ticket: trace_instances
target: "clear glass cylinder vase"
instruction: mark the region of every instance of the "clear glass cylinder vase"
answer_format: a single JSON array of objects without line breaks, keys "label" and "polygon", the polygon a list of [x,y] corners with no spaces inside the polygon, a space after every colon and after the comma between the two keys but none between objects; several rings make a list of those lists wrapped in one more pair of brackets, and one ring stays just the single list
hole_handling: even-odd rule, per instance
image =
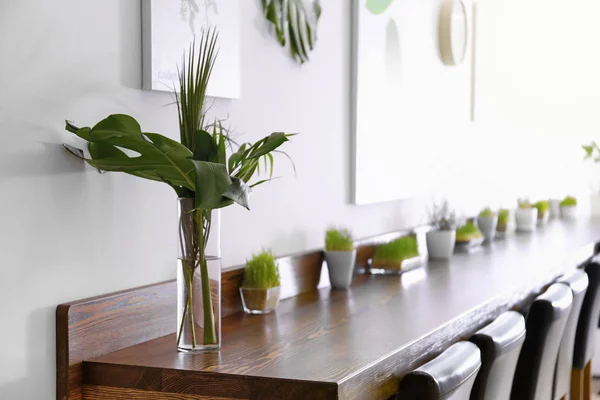
[{"label": "clear glass cylinder vase", "polygon": [[178,203],[178,250],[177,273],[177,350],[184,352],[200,352],[212,350],[218,350],[221,346],[221,264],[219,246],[220,224],[219,213],[208,210],[194,210],[194,198],[179,198]]}]

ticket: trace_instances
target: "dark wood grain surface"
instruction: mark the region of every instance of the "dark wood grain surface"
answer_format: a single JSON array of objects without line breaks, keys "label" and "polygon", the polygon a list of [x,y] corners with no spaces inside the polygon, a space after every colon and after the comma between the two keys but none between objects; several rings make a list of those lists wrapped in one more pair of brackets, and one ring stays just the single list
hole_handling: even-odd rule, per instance
[{"label": "dark wood grain surface", "polygon": [[[593,254],[595,245],[600,238],[600,220],[575,222],[554,221],[547,227],[533,234],[517,234],[470,253],[457,254],[448,262],[429,262],[426,267],[400,276],[360,276],[348,291],[333,290],[328,287],[308,292],[282,302],[276,313],[265,316],[250,316],[239,313],[223,319],[223,349],[219,352],[191,356],[176,353],[172,334],[84,362],[86,387],[95,390],[120,387],[129,390],[146,390],[150,393],[161,393],[260,399],[338,398],[343,399],[388,399],[397,389],[399,380],[407,372],[434,357],[454,342],[469,335],[507,309],[521,307],[561,274],[575,267]],[[290,389],[276,392],[277,397],[271,397],[269,390],[251,392],[267,382],[275,388],[287,384]],[[313,389],[316,397],[298,397],[299,392],[305,396],[306,387]],[[222,382],[214,385],[199,385],[195,382]],[[125,367],[133,367],[133,372],[123,373]],[[205,391],[220,388],[217,393]]]},{"label": "dark wood grain surface", "polygon": [[[175,331],[176,325],[176,281],[170,281],[105,295],[57,306],[56,327],[57,377],[56,390],[58,400],[80,400],[82,396],[82,360],[96,357],[154,339],[164,336]],[[282,284],[281,298],[286,299],[299,294],[330,286],[327,271],[323,266],[323,252],[319,250],[278,258]],[[225,317],[242,311],[242,307],[239,292],[243,277],[243,266],[222,271],[222,316]],[[370,248],[372,243],[381,243],[405,233],[399,232],[361,239],[357,244],[359,250]]]}]

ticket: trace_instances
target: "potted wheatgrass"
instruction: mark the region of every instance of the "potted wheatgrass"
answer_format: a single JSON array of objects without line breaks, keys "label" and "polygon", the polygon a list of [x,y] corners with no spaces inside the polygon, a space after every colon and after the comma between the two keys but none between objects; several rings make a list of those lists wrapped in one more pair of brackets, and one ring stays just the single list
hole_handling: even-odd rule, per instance
[{"label": "potted wheatgrass", "polygon": [[349,287],[352,281],[356,257],[356,253],[352,236],[349,230],[345,229],[339,229],[331,228],[326,231],[325,240],[325,251],[324,255],[327,263],[329,276],[331,285],[335,288],[345,289]]},{"label": "potted wheatgrass", "polygon": [[531,232],[536,229],[538,214],[538,209],[533,206],[528,200],[524,199],[518,201],[518,207],[515,214],[516,220],[516,227],[517,231],[522,232]]},{"label": "potted wheatgrass", "polygon": [[471,219],[463,225],[456,229],[456,244],[464,246],[471,247],[479,245],[483,242],[484,238],[482,233],[478,226]]},{"label": "potted wheatgrass", "polygon": [[247,314],[267,314],[276,309],[279,303],[280,295],[280,279],[279,268],[272,253],[267,250],[255,255],[249,260],[247,260],[244,275],[243,283],[240,288],[240,292],[244,310]]},{"label": "potted wheatgrass", "polygon": [[540,226],[546,225],[549,219],[550,215],[550,203],[546,200],[542,200],[537,202],[533,205],[537,210],[538,211],[537,220],[537,225]]},{"label": "potted wheatgrass", "polygon": [[371,265],[370,272],[373,274],[394,275],[401,274],[422,265],[423,260],[419,252],[417,239],[414,235],[410,235],[399,238],[387,243],[379,245],[375,250],[374,254],[371,260]]},{"label": "potted wheatgrass", "polygon": [[575,219],[577,211],[577,198],[570,196],[566,196],[560,203],[560,214],[563,219]]},{"label": "potted wheatgrass", "polygon": [[483,210],[479,213],[478,220],[478,225],[481,232],[487,241],[489,242],[493,241],[496,232],[498,219],[498,215],[488,207]]},{"label": "potted wheatgrass", "polygon": [[504,235],[508,231],[508,227],[510,219],[510,210],[506,209],[500,209],[498,212],[498,216],[497,231],[500,235]]}]

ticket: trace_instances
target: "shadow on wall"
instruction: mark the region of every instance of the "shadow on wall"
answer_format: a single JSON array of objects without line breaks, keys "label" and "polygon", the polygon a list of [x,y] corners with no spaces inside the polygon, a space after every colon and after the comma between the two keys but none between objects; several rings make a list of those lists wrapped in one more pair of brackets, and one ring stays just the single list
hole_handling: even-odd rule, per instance
[{"label": "shadow on wall", "polygon": [[28,319],[26,346],[19,351],[20,358],[26,359],[26,369],[23,373],[24,377],[0,386],[0,398],[8,400],[32,400],[38,398],[40,387],[47,388],[52,388],[52,393],[49,393],[49,398],[54,398],[56,369],[55,362],[55,307],[46,307],[31,312]]},{"label": "shadow on wall", "polygon": [[142,89],[142,55],[141,18],[132,18],[132,16],[141,15],[141,2],[137,1],[123,1],[119,3],[119,38],[120,82],[123,86],[133,89]]},{"label": "shadow on wall", "polygon": [[74,174],[80,174],[85,167],[85,163],[68,153],[60,143],[37,142],[35,146],[25,151],[15,151],[11,153],[3,155],[0,159],[0,181],[10,178],[45,177],[51,175]]}]

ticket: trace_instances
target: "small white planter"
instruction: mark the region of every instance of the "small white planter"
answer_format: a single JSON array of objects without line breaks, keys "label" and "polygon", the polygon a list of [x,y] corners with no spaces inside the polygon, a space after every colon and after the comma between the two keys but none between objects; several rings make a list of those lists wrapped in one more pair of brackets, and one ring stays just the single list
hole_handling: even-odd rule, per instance
[{"label": "small white planter", "polygon": [[449,259],[452,255],[454,251],[456,239],[456,230],[450,231],[429,231],[426,235],[426,240],[429,257],[432,259]]},{"label": "small white planter", "polygon": [[548,221],[549,221],[550,213],[551,212],[547,211],[542,214],[538,214],[537,223],[538,226],[543,226],[547,225]]},{"label": "small white planter", "polygon": [[550,208],[549,213],[550,211],[550,218],[559,218],[560,216],[560,200],[556,199],[550,199],[549,202]]},{"label": "small white planter", "polygon": [[349,287],[352,281],[356,257],[356,250],[351,251],[325,251],[325,259],[327,263],[330,281],[333,288],[345,289]]},{"label": "small white planter", "polygon": [[535,208],[518,208],[515,213],[516,221],[516,227],[517,231],[522,232],[531,232],[536,229],[538,210]]},{"label": "small white planter", "polygon": [[571,220],[576,219],[577,211],[577,207],[576,205],[574,206],[560,206],[560,213],[562,218],[565,219]]},{"label": "small white planter", "polygon": [[496,232],[498,219],[497,216],[487,216],[481,217],[481,215],[478,219],[478,225],[486,241],[490,242],[494,240]]}]

